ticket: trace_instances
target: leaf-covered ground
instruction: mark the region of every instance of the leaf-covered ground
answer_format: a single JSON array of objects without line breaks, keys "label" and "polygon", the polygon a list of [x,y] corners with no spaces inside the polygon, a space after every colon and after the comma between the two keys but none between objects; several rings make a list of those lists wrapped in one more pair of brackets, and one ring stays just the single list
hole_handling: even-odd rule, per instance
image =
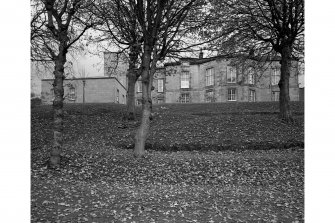
[{"label": "leaf-covered ground", "polygon": [[154,116],[147,146],[148,152],[145,158],[137,160],[132,156],[133,139],[139,121],[126,121],[122,118],[125,107],[121,105],[105,104],[65,105],[65,142],[62,160],[62,170],[48,170],[45,165],[52,138],[52,113],[51,106],[39,106],[32,109],[31,118],[32,151],[31,155],[31,222],[303,222],[304,214],[304,111],[302,103],[292,103],[296,124],[288,125],[278,120],[278,103],[217,103],[184,105],[177,104],[154,106]]}]

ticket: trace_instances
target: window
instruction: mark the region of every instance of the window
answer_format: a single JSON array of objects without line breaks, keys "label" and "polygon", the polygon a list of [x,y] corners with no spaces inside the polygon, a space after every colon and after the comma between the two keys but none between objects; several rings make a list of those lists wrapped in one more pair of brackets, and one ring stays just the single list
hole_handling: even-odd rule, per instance
[{"label": "window", "polygon": [[214,92],[212,91],[208,91],[206,94],[205,100],[207,101],[205,102],[214,102]]},{"label": "window", "polygon": [[255,83],[255,74],[251,69],[248,74],[248,84],[254,85]]},{"label": "window", "polygon": [[271,84],[274,85],[278,85],[280,78],[280,73],[279,69],[275,68],[273,70],[272,68],[271,80]]},{"label": "window", "polygon": [[190,75],[188,71],[183,71],[181,74],[181,88],[189,88],[190,86]]},{"label": "window", "polygon": [[164,100],[162,98],[158,98],[157,101],[158,104],[160,104],[164,103]]},{"label": "window", "polygon": [[50,91],[51,100],[53,101],[55,98],[54,92],[54,88],[51,88]]},{"label": "window", "polygon": [[119,103],[119,90],[117,89],[116,102]]},{"label": "window", "polygon": [[137,99],[136,101],[136,105],[141,105],[142,103],[142,99]]},{"label": "window", "polygon": [[206,69],[206,86],[210,86],[214,85],[214,69],[212,68],[208,68],[210,69]]},{"label": "window", "polygon": [[162,79],[158,79],[158,92],[163,92],[164,90],[164,80]]},{"label": "window", "polygon": [[137,92],[140,93],[142,92],[142,81],[137,81]]},{"label": "window", "polygon": [[227,83],[236,83],[236,70],[234,68],[230,67],[229,69],[228,67],[227,79]]},{"label": "window", "polygon": [[190,101],[189,94],[187,93],[182,93],[180,97],[180,103],[189,103]]},{"label": "window", "polygon": [[279,101],[280,92],[278,91],[272,91],[272,101]]},{"label": "window", "polygon": [[255,90],[249,90],[249,102],[255,102],[256,100],[256,95]]},{"label": "window", "polygon": [[125,95],[122,95],[122,101],[123,99],[122,103],[125,104],[126,103],[125,99]]},{"label": "window", "polygon": [[69,90],[69,92],[68,99],[74,101],[76,98],[75,92],[75,88],[74,87],[70,87]]},{"label": "window", "polygon": [[236,101],[236,89],[228,89],[228,101]]}]

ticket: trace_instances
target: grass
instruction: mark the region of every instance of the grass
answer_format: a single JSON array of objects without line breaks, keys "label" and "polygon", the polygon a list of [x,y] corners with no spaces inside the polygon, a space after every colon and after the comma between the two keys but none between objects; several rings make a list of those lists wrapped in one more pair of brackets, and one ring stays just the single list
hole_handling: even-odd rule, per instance
[{"label": "grass", "polygon": [[292,103],[296,123],[288,126],[278,120],[278,103],[215,103],[213,104],[190,104],[186,105],[174,104],[153,107],[154,118],[151,124],[151,132],[146,146],[148,150],[146,157],[138,160],[133,157],[132,152],[134,135],[139,121],[126,121],[122,119],[126,106],[109,104],[66,105],[64,147],[62,163],[62,169],[58,171],[48,170],[45,166],[52,139],[52,113],[51,106],[39,106],[32,109],[32,169],[31,208],[32,222],[251,222],[303,222],[304,216],[304,111],[302,103]]}]

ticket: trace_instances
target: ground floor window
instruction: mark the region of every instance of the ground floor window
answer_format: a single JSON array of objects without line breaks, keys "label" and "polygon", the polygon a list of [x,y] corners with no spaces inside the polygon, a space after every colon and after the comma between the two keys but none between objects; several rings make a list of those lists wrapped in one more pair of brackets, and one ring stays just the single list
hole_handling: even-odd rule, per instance
[{"label": "ground floor window", "polygon": [[164,103],[164,99],[160,98],[158,98],[157,101],[158,104],[163,104]]},{"label": "ground floor window", "polygon": [[73,87],[72,86],[69,90],[69,92],[68,99],[74,101],[76,99],[75,88]]},{"label": "ground floor window", "polygon": [[180,103],[189,103],[190,102],[190,98],[189,93],[182,93],[180,96]]},{"label": "ground floor window", "polygon": [[142,105],[142,99],[137,99],[136,101],[136,105]]},{"label": "ground floor window", "polygon": [[207,93],[206,91],[205,97],[205,101],[209,103],[212,102],[214,102],[214,91],[208,91]]},{"label": "ground floor window", "polygon": [[236,89],[232,88],[228,89],[228,101],[236,101]]},{"label": "ground floor window", "polygon": [[256,94],[255,90],[249,90],[249,102],[255,102],[256,100]]},{"label": "ground floor window", "polygon": [[119,90],[117,88],[116,101],[118,104],[119,102]]},{"label": "ground floor window", "polygon": [[50,96],[52,101],[54,101],[55,97],[54,92],[54,88],[51,88],[50,91]]},{"label": "ground floor window", "polygon": [[279,101],[279,97],[280,93],[279,91],[272,91],[272,99],[270,100],[275,101]]}]

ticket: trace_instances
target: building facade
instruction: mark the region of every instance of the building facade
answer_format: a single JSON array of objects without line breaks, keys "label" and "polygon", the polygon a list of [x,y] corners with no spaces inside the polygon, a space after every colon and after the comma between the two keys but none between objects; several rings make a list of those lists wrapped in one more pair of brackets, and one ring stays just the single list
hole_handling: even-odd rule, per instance
[{"label": "building facade", "polygon": [[[89,77],[85,78],[65,79],[64,82],[64,103],[115,103],[126,104],[126,96],[127,92],[126,89],[120,82],[117,78],[113,77]],[[54,98],[53,83],[54,79],[42,79],[42,92],[41,99],[43,104],[52,104]]]},{"label": "building facade", "polygon": [[[163,67],[158,68],[155,74],[153,81],[152,100],[153,104],[172,103],[202,103],[225,102],[246,102],[279,101],[279,90],[278,83],[280,79],[280,65],[279,60],[257,62],[249,60],[242,63],[240,61],[220,56],[208,58],[184,58],[179,61],[170,63],[165,63]],[[104,77],[93,77],[69,79],[64,80],[64,89],[65,103],[117,103],[126,104],[127,86],[127,75],[128,64],[127,59],[122,55],[107,52],[109,53],[104,53]],[[298,78],[299,70],[296,62],[293,61],[289,83],[290,101],[299,101],[299,83]],[[42,82],[42,103],[47,104],[51,104],[53,99],[53,79],[44,79]],[[142,85],[140,77],[136,84],[135,91],[135,100],[137,105],[140,105],[142,100]]]},{"label": "building facade", "polygon": [[[243,65],[232,63],[232,60],[220,56],[209,58],[185,58],[177,62],[171,63],[166,63],[163,68],[157,70],[153,83],[152,100],[154,104],[165,103],[195,103],[230,102],[279,101],[279,90],[278,83],[280,79],[280,65],[279,60],[272,60],[271,62],[263,61],[262,66],[256,67],[254,61]],[[299,93],[298,69],[293,61],[290,79],[290,97],[291,101],[299,101]],[[138,105],[141,103],[141,80],[138,80],[136,88],[136,101]]]}]

